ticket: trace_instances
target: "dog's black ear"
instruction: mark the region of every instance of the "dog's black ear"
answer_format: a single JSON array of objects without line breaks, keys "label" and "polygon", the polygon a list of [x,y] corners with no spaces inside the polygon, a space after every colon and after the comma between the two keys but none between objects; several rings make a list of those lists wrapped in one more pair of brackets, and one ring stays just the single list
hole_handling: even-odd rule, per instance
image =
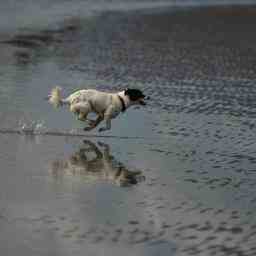
[{"label": "dog's black ear", "polygon": [[133,101],[135,101],[141,98],[143,98],[146,96],[140,91],[142,90],[136,89],[126,89],[125,91],[125,95],[129,96],[129,98]]}]

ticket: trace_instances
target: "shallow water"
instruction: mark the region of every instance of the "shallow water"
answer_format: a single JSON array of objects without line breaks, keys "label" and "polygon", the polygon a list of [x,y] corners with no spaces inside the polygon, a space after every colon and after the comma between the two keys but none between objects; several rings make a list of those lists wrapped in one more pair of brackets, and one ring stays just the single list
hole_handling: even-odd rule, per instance
[{"label": "shallow water", "polygon": [[[38,6],[27,1],[34,14],[28,19],[28,10],[19,5],[7,4],[5,15],[11,17],[19,9],[15,22],[5,22],[0,31],[0,118],[0,160],[1,164],[0,181],[0,249],[8,255],[117,255],[249,255],[255,255],[256,220],[254,216],[256,205],[255,189],[256,149],[254,141],[256,106],[254,101],[256,73],[255,66],[256,37],[254,32],[256,8],[252,6],[182,7],[171,1],[167,2],[127,4],[78,2],[73,6],[63,0]],[[95,88],[114,91],[133,86],[141,89],[151,98],[146,108],[130,109],[115,120],[111,131],[101,135],[95,131],[85,134],[82,130],[84,124],[77,121],[65,108],[54,110],[45,99],[53,85],[61,85],[65,95],[78,88]],[[189,1],[195,5],[198,1]]]}]

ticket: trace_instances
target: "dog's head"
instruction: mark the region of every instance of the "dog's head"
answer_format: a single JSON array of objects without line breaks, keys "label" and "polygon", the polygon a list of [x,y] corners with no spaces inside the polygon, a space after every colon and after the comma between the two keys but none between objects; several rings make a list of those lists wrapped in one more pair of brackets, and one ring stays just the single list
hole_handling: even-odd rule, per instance
[{"label": "dog's head", "polygon": [[146,97],[142,92],[141,90],[137,89],[126,89],[124,94],[129,97],[130,100],[132,104],[133,104],[144,105],[142,106],[146,105],[146,102],[144,100]]}]

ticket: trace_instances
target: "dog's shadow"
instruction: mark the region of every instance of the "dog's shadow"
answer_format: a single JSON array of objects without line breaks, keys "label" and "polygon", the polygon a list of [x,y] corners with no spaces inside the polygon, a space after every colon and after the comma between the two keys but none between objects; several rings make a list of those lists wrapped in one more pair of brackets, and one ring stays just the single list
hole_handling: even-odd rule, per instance
[{"label": "dog's shadow", "polygon": [[84,140],[81,148],[67,159],[61,160],[56,160],[51,163],[50,169],[50,173],[57,179],[63,178],[65,176],[78,176],[85,179],[89,182],[108,182],[120,186],[129,186],[134,185],[146,179],[143,175],[141,171],[136,170],[130,171],[126,166],[115,159],[111,154],[109,145],[98,141],[98,147],[92,141]]}]

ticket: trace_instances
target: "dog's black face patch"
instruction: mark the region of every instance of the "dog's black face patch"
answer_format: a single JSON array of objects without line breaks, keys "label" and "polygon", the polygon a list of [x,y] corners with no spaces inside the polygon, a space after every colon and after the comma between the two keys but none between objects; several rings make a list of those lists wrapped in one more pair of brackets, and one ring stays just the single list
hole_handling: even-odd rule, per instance
[{"label": "dog's black face patch", "polygon": [[127,95],[130,99],[132,101],[137,101],[137,100],[145,98],[145,95],[138,89],[126,89],[125,91],[125,95]]}]

